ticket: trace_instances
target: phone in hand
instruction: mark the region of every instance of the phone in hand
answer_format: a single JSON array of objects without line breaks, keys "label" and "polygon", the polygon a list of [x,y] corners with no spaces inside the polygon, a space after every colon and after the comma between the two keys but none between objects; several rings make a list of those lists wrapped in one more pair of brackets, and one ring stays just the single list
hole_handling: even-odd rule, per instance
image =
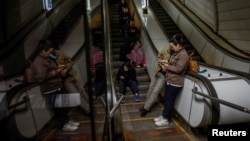
[{"label": "phone in hand", "polygon": [[158,63],[159,65],[163,65],[164,63],[160,61]]}]

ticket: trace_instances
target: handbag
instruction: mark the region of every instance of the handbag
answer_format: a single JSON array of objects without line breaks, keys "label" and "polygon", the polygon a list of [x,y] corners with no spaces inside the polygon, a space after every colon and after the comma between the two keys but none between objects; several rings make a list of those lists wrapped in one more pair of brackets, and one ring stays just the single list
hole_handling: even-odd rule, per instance
[{"label": "handbag", "polygon": [[80,97],[80,93],[66,93],[62,94],[56,94],[55,100],[54,103],[54,107],[75,107],[80,105],[81,104]]},{"label": "handbag", "polygon": [[189,57],[189,62],[188,60],[189,63],[188,70],[194,72],[195,73],[199,72],[199,65],[197,61],[193,60],[192,56],[193,56],[194,53],[192,52]]}]

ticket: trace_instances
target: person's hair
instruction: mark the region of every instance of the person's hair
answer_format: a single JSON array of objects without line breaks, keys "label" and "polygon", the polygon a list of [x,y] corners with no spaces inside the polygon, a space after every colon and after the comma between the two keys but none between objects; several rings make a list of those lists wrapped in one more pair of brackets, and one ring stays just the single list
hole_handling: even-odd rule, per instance
[{"label": "person's hair", "polygon": [[54,48],[53,47],[52,43],[48,40],[41,40],[39,43],[39,48],[40,52],[42,50],[48,51],[50,48]]},{"label": "person's hair", "polygon": [[43,50],[48,51],[48,49],[53,47],[52,43],[50,41],[46,40],[41,40],[38,44],[34,51],[32,53],[28,58],[27,60],[28,62],[33,61],[38,54]]},{"label": "person's hair", "polygon": [[170,42],[176,45],[178,44],[182,45],[183,43],[183,38],[181,34],[176,34],[170,39],[169,43]]},{"label": "person's hair", "polygon": [[125,65],[129,70],[132,69],[133,69],[133,67],[130,62],[125,62],[122,66],[122,70],[124,67]]},{"label": "person's hair", "polygon": [[135,44],[137,42],[139,42],[141,44],[142,44],[141,40],[136,40]]}]

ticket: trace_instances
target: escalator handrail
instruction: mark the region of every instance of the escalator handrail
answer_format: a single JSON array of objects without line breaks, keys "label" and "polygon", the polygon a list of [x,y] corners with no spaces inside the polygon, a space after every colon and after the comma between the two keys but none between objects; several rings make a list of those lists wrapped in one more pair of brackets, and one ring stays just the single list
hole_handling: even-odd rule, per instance
[{"label": "escalator handrail", "polygon": [[[115,139],[122,140],[123,138],[123,133],[121,126],[121,117],[119,116],[117,111],[120,104],[118,100],[118,103],[116,100],[115,85],[113,76],[114,68],[113,70],[111,43],[111,30],[110,25],[109,8],[108,1],[106,0],[102,0],[101,2],[102,10],[103,30],[104,37],[103,41],[105,49],[104,52],[105,67],[106,81],[106,118],[104,128],[105,129],[103,135],[103,140],[105,135],[107,135],[108,140],[111,141]],[[112,125],[116,124],[116,126]]]},{"label": "escalator handrail", "polygon": [[211,100],[212,101],[219,102],[219,103],[227,106],[238,110],[246,113],[250,114],[250,109],[249,109],[245,107],[243,107],[239,105],[226,101],[221,99],[210,96],[207,95],[203,93],[198,91],[197,88],[198,87],[196,87],[192,89],[192,91],[194,94],[198,94],[199,95],[207,98]]},{"label": "escalator handrail", "polygon": [[212,68],[224,71],[230,73],[232,73],[238,75],[247,79],[250,84],[250,74],[248,73],[235,70],[230,69],[217,66],[204,63],[203,62],[199,62],[200,65],[207,66],[211,68]]},{"label": "escalator handrail", "polygon": [[[8,111],[10,110],[12,111],[7,115],[13,114],[11,113],[16,110],[12,110],[10,109],[13,109],[15,106],[12,105],[18,105],[18,102],[11,105],[10,104],[12,100],[13,96],[14,98],[16,94],[23,94],[18,92],[21,90],[23,91],[23,93],[28,91],[33,88],[39,86],[40,83],[37,82],[36,84],[36,82],[32,83],[28,83],[20,80],[21,84],[17,85],[14,87],[7,91],[6,95],[7,99],[6,98],[7,102],[7,105]],[[81,52],[83,48],[86,48],[86,44],[84,43],[80,49],[79,48],[78,52]],[[73,57],[73,58],[77,58],[77,55],[79,55],[79,53],[76,53]],[[20,103],[19,104],[20,106]]]},{"label": "escalator handrail", "polygon": [[105,51],[104,53],[105,59],[106,81],[106,103],[106,109],[107,113],[106,118],[109,118],[104,121],[109,122],[105,125],[109,127],[104,127],[108,133],[108,137],[109,141],[116,140],[124,140],[122,119],[120,112],[120,107],[119,109],[123,96],[122,98],[121,96],[119,100],[117,100],[115,88],[116,85],[115,82],[114,74],[115,70],[113,64],[112,54],[111,41],[112,40],[111,33],[109,10],[109,5],[107,0],[102,0],[102,5],[103,15],[102,20],[103,18],[104,41]]},{"label": "escalator handrail", "polygon": [[[204,32],[205,31],[200,28],[202,27],[200,27],[196,24],[193,22],[191,22],[196,28],[197,29],[204,35],[204,39],[205,37],[209,42],[210,43],[214,45],[217,49],[219,49],[227,54],[232,57],[236,57],[240,59],[245,62],[249,62],[249,58],[243,57],[237,54],[235,54],[232,52],[229,51],[231,50],[227,50],[217,43],[209,36]],[[187,15],[181,8],[176,5],[176,2],[173,2],[172,0],[169,2],[172,2],[176,7],[183,15],[184,16],[190,21],[192,21],[192,19],[188,16]],[[230,44],[232,47],[233,48],[239,52],[249,57],[250,57],[250,54],[242,51],[237,48],[234,46]],[[227,42],[228,44],[228,41],[224,41]]]}]

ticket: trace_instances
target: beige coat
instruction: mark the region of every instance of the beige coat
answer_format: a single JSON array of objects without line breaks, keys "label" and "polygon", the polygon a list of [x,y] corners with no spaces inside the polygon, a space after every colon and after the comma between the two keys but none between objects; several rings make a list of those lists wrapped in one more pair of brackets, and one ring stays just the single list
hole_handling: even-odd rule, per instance
[{"label": "beige coat", "polygon": [[54,52],[57,58],[55,59],[57,60],[55,60],[58,65],[65,65],[65,69],[67,70],[68,75],[72,76],[76,81],[78,78],[77,73],[73,68],[74,63],[71,58],[71,57],[66,54],[62,51],[58,50],[54,50]]},{"label": "beige coat", "polygon": [[[158,54],[157,57],[157,61],[165,60],[169,60],[170,56],[170,46],[168,46],[164,47]],[[157,64],[154,70],[154,75],[156,75],[161,69],[161,67]]]}]

